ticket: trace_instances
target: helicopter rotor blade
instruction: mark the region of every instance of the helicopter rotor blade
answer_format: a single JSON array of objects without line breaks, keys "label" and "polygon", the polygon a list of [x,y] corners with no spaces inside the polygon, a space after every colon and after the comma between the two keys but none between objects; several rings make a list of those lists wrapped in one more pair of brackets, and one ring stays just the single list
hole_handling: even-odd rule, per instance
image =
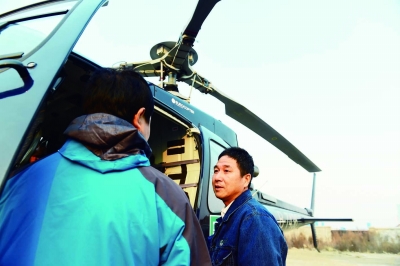
[{"label": "helicopter rotor blade", "polygon": [[171,57],[171,61],[167,62],[174,67],[181,70],[181,67],[187,59],[188,55],[192,49],[195,40],[200,30],[203,23],[214,7],[220,0],[199,0],[196,7],[191,19],[186,27],[183,31],[178,42],[178,48],[175,53],[170,52]]},{"label": "helicopter rotor blade", "polygon": [[214,7],[220,0],[199,0],[191,19],[182,34],[182,36],[187,36],[185,41],[191,41],[192,39],[191,45],[193,45],[194,41],[203,23]]},{"label": "helicopter rotor blade", "polygon": [[317,172],[321,171],[317,166],[302,153],[293,145],[274,129],[253,113],[245,107],[216,90],[214,89],[211,94],[225,104],[226,114],[236,120],[256,133],[262,137],[284,153],[294,161],[300,165],[305,169],[310,172]]},{"label": "helicopter rotor blade", "polygon": [[192,72],[191,75],[183,77],[180,80],[190,85],[204,93],[208,93],[210,94],[225,104],[225,108],[226,114],[251,130],[266,140],[285,154],[295,162],[300,165],[309,172],[317,172],[321,171],[317,166],[293,145],[274,129],[260,118],[245,107],[218,90],[207,80],[195,72]]}]

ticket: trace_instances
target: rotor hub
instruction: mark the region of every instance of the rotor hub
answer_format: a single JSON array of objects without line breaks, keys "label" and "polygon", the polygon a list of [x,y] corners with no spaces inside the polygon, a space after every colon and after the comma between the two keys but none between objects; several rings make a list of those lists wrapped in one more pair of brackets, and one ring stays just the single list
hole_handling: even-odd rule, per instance
[{"label": "rotor hub", "polygon": [[[173,49],[176,46],[177,42],[174,42],[171,41],[167,42],[163,42],[155,45],[151,48],[150,53],[150,57],[154,60],[160,58],[169,53],[169,51]],[[191,47],[187,56],[187,59],[190,65],[192,66],[197,62],[198,58],[197,52],[192,48]],[[174,55],[169,55],[172,56]]]}]

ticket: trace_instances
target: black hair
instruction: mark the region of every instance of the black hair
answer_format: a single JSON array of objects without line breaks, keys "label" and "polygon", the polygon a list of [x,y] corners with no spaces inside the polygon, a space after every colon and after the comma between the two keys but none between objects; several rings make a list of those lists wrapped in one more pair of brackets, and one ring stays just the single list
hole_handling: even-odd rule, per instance
[{"label": "black hair", "polygon": [[132,123],[135,114],[143,107],[145,108],[144,118],[148,124],[149,123],[154,109],[154,100],[149,86],[146,80],[138,73],[132,70],[124,69],[101,68],[92,73],[88,82],[87,87],[84,93],[84,102],[83,106],[86,114],[101,113],[105,113],[113,115]]},{"label": "black hair", "polygon": [[219,159],[224,156],[227,156],[235,160],[237,164],[240,171],[240,173],[242,177],[247,174],[251,175],[249,186],[250,187],[251,180],[253,176],[254,172],[254,164],[252,156],[245,150],[241,148],[237,147],[230,147],[221,152],[221,153],[218,158]]}]

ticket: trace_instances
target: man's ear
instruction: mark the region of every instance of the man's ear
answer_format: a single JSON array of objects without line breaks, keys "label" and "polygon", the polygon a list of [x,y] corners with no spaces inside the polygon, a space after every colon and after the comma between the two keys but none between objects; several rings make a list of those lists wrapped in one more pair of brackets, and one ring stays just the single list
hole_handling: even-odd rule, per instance
[{"label": "man's ear", "polygon": [[134,115],[132,123],[139,131],[142,129],[142,125],[145,121],[144,115],[145,111],[145,109],[143,106],[142,109],[141,107],[135,115]]},{"label": "man's ear", "polygon": [[249,185],[251,180],[251,176],[249,173],[247,174],[243,177],[245,180],[245,185],[244,183],[245,187],[247,187],[249,190]]}]

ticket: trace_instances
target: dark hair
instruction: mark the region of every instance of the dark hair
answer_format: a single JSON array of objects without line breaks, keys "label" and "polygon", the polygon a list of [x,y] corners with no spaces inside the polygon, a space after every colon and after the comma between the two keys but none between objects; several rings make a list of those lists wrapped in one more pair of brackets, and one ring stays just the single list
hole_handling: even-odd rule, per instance
[{"label": "dark hair", "polygon": [[227,156],[235,160],[237,164],[240,171],[241,176],[243,176],[249,173],[252,179],[254,172],[254,164],[252,156],[245,150],[241,148],[237,147],[231,147],[226,149],[219,155],[218,159],[219,159],[224,156]]},{"label": "dark hair", "polygon": [[145,108],[144,118],[148,124],[154,109],[154,100],[149,86],[146,80],[139,74],[133,70],[121,69],[101,68],[92,73],[88,82],[87,87],[84,93],[84,110],[87,114],[98,113],[105,113],[113,115],[123,119],[131,123],[135,114],[143,107]]}]

